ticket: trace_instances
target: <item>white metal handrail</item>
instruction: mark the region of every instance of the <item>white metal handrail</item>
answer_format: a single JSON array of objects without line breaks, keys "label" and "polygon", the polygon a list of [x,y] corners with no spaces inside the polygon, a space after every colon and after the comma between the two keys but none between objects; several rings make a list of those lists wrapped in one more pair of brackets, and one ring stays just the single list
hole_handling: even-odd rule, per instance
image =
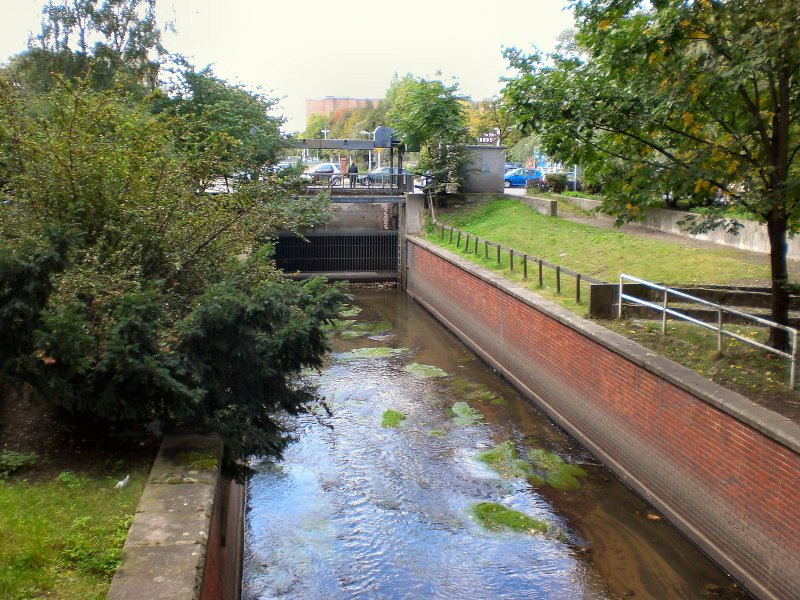
[{"label": "white metal handrail", "polygon": [[[691,322],[700,326],[717,332],[717,346],[718,352],[722,353],[723,345],[723,337],[727,336],[790,360],[789,390],[793,390],[795,386],[798,345],[798,330],[763,318],[752,315],[699,298],[678,290],[659,285],[627,274],[620,274],[618,309],[618,317],[622,319],[623,305],[623,299],[662,312],[662,334],[666,335],[666,324],[668,315]],[[723,330],[723,312],[772,328],[780,329],[788,332],[791,336],[791,352],[785,352],[733,332]],[[670,295],[686,299],[717,310],[717,321],[716,325],[705,322],[668,306]],[[663,300],[661,305],[624,293],[624,281],[636,283],[655,290],[663,292]]]}]

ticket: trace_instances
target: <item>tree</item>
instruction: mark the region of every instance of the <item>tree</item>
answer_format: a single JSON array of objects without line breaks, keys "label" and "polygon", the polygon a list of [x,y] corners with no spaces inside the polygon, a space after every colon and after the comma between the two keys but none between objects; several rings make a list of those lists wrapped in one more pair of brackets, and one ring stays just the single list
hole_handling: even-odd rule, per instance
[{"label": "tree", "polygon": [[327,219],[327,204],[322,198],[306,197],[300,180],[271,178],[243,185],[235,193],[221,198],[195,192],[189,167],[197,163],[196,147],[175,139],[174,116],[122,89],[94,92],[90,80],[68,81],[56,75],[54,88],[40,99],[33,112],[22,90],[0,77],[0,324],[6,334],[0,357],[3,377],[31,386],[39,396],[87,425],[98,420],[141,425],[156,420],[166,427],[185,425],[220,432],[226,445],[226,467],[234,470],[248,454],[276,452],[287,442],[275,412],[299,412],[314,395],[300,380],[302,369],[319,367],[326,348],[325,326],[334,316],[344,294],[317,281],[301,284],[284,280],[271,262],[269,242],[280,230],[299,230]]},{"label": "tree", "polygon": [[[520,126],[538,131],[548,152],[564,160],[573,160],[611,177],[607,180],[605,210],[617,215],[620,222],[637,218],[648,207],[659,204],[665,192],[693,195],[716,194],[719,200],[714,214],[694,224],[695,231],[715,227],[737,228],[725,214],[740,206],[766,224],[771,246],[772,319],[787,324],[790,286],[786,261],[786,234],[798,230],[800,175],[797,160],[800,149],[800,39],[795,25],[800,17],[800,5],[793,0],[745,0],[735,3],[711,0],[690,3],[666,0],[646,4],[634,1],[590,0],[575,4],[580,27],[575,39],[585,54],[554,55],[548,60],[538,54],[526,55],[512,48],[505,54],[520,75],[507,83],[504,93]],[[787,346],[786,332],[773,328],[770,342],[781,349]]]},{"label": "tree", "polygon": [[44,7],[41,33],[29,43],[29,51],[15,58],[13,66],[15,71],[40,91],[50,89],[49,73],[55,72],[70,78],[84,77],[90,74],[94,86],[98,89],[108,89],[123,79],[130,85],[139,85],[149,90],[156,88],[159,64],[155,59],[163,50],[155,15],[155,0],[61,0],[57,2],[50,0]]},{"label": "tree", "polygon": [[520,135],[513,127],[513,123],[506,114],[502,99],[498,97],[467,103],[466,108],[467,123],[470,135],[474,140],[489,132],[496,132],[498,145],[515,145],[520,139]]},{"label": "tree", "polygon": [[318,139],[323,137],[322,130],[331,130],[331,121],[330,117],[321,114],[313,113],[308,116],[307,120],[306,129],[301,133],[300,137],[306,139]]},{"label": "tree", "polygon": [[199,71],[181,57],[177,57],[177,68],[166,95],[155,102],[153,109],[175,117],[171,122],[178,144],[187,151],[186,155],[197,159],[191,164],[193,181],[196,189],[205,189],[214,179],[240,173],[250,173],[256,180],[262,168],[276,163],[283,143],[280,127],[284,119],[268,115],[278,101],[265,95],[246,90],[243,86],[234,86],[215,76],[209,66]]},{"label": "tree", "polygon": [[463,183],[465,166],[469,159],[466,144],[468,137],[464,107],[456,85],[447,85],[439,80],[412,79],[404,78],[396,81],[387,93],[387,98],[391,103],[387,116],[390,126],[394,127],[408,148],[420,148],[421,157],[417,167],[420,171],[430,173],[434,179],[437,193],[443,191],[447,182]]}]

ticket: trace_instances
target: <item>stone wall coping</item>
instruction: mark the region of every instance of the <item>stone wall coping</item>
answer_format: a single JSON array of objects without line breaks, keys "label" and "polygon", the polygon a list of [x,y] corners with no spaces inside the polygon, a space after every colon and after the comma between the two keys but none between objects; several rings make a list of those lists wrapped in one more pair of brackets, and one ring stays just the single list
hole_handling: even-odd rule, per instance
[{"label": "stone wall coping", "polygon": [[215,435],[180,434],[165,436],[152,468],[123,548],[123,562],[115,574],[107,598],[111,600],[169,599],[178,600],[194,600],[200,597],[204,569],[223,448],[221,440]]},{"label": "stone wall coping", "polygon": [[507,279],[420,237],[409,236],[407,241],[422,247],[538,310],[632,362],[641,366],[755,429],[777,442],[800,454],[800,427],[790,419],[761,406],[738,393],[723,387],[703,377],[690,369],[652,351],[637,343],[576,314]]}]

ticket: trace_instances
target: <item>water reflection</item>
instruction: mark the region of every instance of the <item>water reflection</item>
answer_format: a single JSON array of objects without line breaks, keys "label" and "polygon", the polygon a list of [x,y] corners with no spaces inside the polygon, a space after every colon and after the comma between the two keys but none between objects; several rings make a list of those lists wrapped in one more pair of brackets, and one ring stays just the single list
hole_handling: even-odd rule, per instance
[{"label": "water reflection", "polygon": [[[625,489],[572,440],[501,381],[435,321],[399,291],[357,290],[356,308],[347,315],[335,336],[334,351],[318,382],[332,416],[322,409],[292,422],[298,440],[289,446],[282,461],[261,460],[248,488],[243,598],[615,598],[627,596],[661,598],[743,597],[739,590],[663,521],[654,520],[646,504]],[[577,491],[561,491],[545,465],[530,465],[532,476],[505,476],[475,456],[509,439],[524,459],[529,449],[582,467],[586,473]],[[484,528],[473,517],[475,503],[496,502],[547,523],[547,532],[534,534]],[[404,417],[396,427],[380,426],[387,410],[397,411]],[[479,418],[460,420],[452,407],[460,401]],[[366,350],[391,347],[395,352]]]}]

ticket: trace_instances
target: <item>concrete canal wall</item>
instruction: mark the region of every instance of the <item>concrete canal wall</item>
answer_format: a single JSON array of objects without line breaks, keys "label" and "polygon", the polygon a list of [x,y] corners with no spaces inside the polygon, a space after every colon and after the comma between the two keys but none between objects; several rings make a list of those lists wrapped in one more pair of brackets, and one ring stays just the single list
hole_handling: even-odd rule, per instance
[{"label": "concrete canal wall", "polygon": [[165,438],[152,468],[124,546],[122,564],[115,574],[107,598],[111,600],[235,600],[240,597],[243,536],[244,487],[221,476],[222,443],[216,436],[200,435],[170,435]]},{"label": "concrete canal wall", "polygon": [[800,593],[800,426],[610,331],[577,316],[531,292],[424,240],[409,236],[406,250],[407,292],[419,302],[647,500],[758,598],[797,599]]}]

